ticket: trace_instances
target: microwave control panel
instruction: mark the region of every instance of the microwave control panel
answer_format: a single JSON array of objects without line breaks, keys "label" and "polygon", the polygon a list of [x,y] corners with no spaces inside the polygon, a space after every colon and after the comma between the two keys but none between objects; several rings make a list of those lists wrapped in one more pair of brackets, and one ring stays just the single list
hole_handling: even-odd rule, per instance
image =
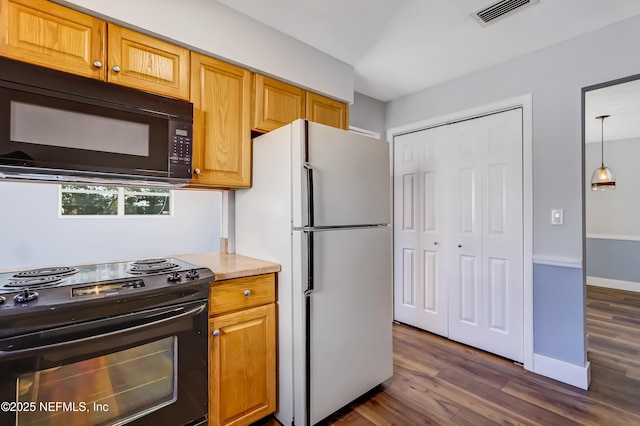
[{"label": "microwave control panel", "polygon": [[169,156],[171,177],[191,177],[192,157],[192,123],[184,121],[170,120],[170,154]]}]

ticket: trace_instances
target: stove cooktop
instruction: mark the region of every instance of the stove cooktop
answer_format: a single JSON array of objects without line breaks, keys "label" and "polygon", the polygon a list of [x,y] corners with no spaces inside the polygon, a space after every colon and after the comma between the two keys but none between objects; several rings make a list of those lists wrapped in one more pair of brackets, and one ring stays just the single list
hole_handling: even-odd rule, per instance
[{"label": "stove cooktop", "polygon": [[204,280],[208,281],[213,279],[214,275],[210,270],[173,258],[150,258],[139,260],[72,266],[49,267],[12,272],[0,273],[0,305],[11,303],[25,305],[37,299],[39,305],[60,303],[83,299],[92,296],[102,296],[120,293],[126,290],[136,290],[136,292],[160,288],[164,286],[174,286]]}]

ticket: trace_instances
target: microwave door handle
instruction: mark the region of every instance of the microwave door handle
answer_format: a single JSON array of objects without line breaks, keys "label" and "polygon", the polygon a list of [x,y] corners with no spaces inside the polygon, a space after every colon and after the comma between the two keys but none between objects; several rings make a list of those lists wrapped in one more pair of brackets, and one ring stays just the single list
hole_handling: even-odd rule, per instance
[{"label": "microwave door handle", "polygon": [[[79,344],[89,344],[100,339],[117,337],[124,334],[141,331],[145,329],[152,328],[186,318],[196,316],[204,311],[207,306],[206,302],[189,310],[163,318],[128,327],[124,323],[120,329],[109,332],[77,339],[67,340],[31,347],[15,350],[8,350],[0,351],[0,361],[9,360],[42,353],[42,349],[49,350],[59,350]],[[107,325],[110,319],[106,319],[101,321]],[[51,330],[59,332],[60,328]]]}]

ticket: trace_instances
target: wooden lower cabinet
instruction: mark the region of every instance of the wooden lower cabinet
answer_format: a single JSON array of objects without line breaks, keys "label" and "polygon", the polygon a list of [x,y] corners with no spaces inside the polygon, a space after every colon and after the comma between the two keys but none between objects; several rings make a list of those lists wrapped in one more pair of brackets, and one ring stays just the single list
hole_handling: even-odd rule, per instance
[{"label": "wooden lower cabinet", "polygon": [[[269,303],[245,309],[232,311],[211,316],[209,322],[209,415],[208,422],[209,426],[228,425],[238,426],[250,424],[276,411],[276,306],[272,298]],[[275,279],[273,274],[258,276],[258,288],[241,289],[238,285],[251,284],[243,279],[229,280],[220,285],[226,286],[225,291],[231,291],[238,286],[238,299],[251,300],[251,296],[257,295],[256,303],[264,303],[260,287],[273,286]],[[236,301],[232,306],[239,306]]]}]

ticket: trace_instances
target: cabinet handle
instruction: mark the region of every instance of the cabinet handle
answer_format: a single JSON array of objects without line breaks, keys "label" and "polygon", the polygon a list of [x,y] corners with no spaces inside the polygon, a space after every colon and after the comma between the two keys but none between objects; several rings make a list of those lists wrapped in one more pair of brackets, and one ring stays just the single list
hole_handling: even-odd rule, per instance
[{"label": "cabinet handle", "polygon": [[459,249],[460,248],[462,247],[462,244],[459,244],[457,245]]},{"label": "cabinet handle", "polygon": [[101,61],[97,60],[96,59],[93,63],[93,66],[96,68],[102,68],[103,65]]},{"label": "cabinet handle", "polygon": [[212,334],[214,337],[218,337],[220,335],[220,331],[218,330],[216,330],[212,332]]},{"label": "cabinet handle", "polygon": [[252,292],[248,289],[247,289],[243,291],[243,295],[245,296],[249,296],[251,293]]},{"label": "cabinet handle", "polygon": [[193,171],[193,172],[195,175],[199,175],[200,174],[200,170],[199,168],[195,168]]},{"label": "cabinet handle", "polygon": [[115,65],[112,68],[113,71],[117,73],[119,73],[121,70],[119,66]]},{"label": "cabinet handle", "polygon": [[436,241],[434,241],[434,245],[438,245],[438,242]]}]

